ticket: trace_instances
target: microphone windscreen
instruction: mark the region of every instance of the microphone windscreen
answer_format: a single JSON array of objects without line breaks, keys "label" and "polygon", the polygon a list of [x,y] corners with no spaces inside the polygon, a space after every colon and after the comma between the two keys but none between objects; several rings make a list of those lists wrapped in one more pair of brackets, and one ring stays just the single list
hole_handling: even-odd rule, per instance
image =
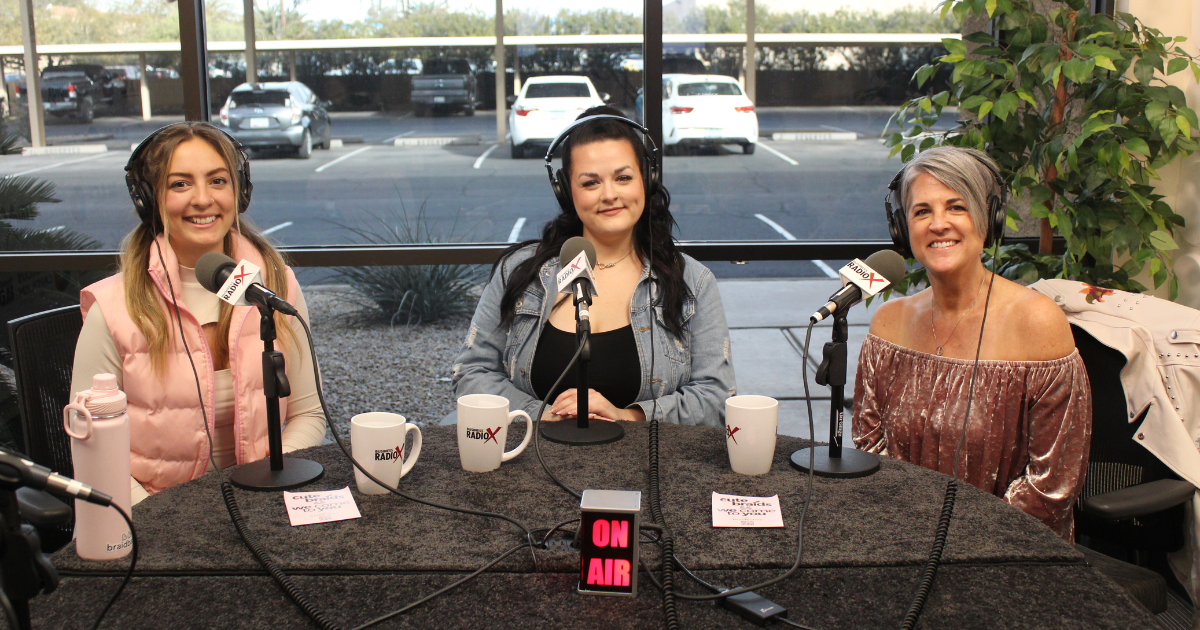
[{"label": "microphone windscreen", "polygon": [[217,293],[227,277],[237,263],[233,259],[221,252],[209,252],[200,257],[196,265],[195,272],[199,283],[210,292]]},{"label": "microphone windscreen", "polygon": [[864,261],[866,265],[887,279],[892,286],[896,285],[904,276],[906,272],[906,265],[903,257],[893,250],[888,249],[879,251],[871,255]]},{"label": "microphone windscreen", "polygon": [[586,256],[590,266],[594,268],[596,265],[596,253],[594,245],[584,237],[570,237],[563,245],[560,251],[560,270],[562,268],[579,255],[580,251],[586,252]]}]

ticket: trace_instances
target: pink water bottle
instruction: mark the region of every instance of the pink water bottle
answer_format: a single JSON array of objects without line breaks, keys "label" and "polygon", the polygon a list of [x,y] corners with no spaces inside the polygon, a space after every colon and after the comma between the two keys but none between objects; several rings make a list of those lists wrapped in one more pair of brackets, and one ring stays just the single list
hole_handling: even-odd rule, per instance
[{"label": "pink water bottle", "polygon": [[[115,375],[105,373],[94,375],[92,389],[76,393],[71,403],[64,408],[64,428],[70,437],[75,479],[113,497],[113,503],[129,513],[131,508],[130,471],[130,436],[129,419],[126,413],[126,395],[118,389]],[[78,555],[85,560],[109,560],[121,558],[130,553],[132,544],[130,529],[120,514],[114,509],[76,500],[74,533]]]}]

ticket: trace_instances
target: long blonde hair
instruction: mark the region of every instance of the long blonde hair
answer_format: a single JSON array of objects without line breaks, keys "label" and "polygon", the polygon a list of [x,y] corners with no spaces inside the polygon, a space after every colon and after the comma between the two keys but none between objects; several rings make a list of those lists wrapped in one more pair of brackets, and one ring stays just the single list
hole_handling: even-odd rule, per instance
[{"label": "long blonde hair", "polygon": [[[149,275],[150,258],[157,235],[164,234],[169,244],[169,232],[166,228],[165,203],[170,162],[175,150],[181,143],[196,138],[206,141],[221,155],[229,171],[235,199],[241,204],[241,182],[237,174],[244,156],[227,134],[206,123],[187,122],[174,124],[160,131],[143,150],[139,161],[132,168],[134,177],[150,184],[154,192],[154,207],[149,214],[151,221],[141,223],[123,240],[120,259],[120,270],[123,275],[126,307],[134,323],[148,341],[153,372],[162,375],[167,354],[174,336],[170,303],[162,297]],[[240,216],[235,215],[235,230],[259,252],[264,262],[263,275],[267,287],[284,299],[288,299],[287,266],[282,256],[252,224],[240,222]],[[217,345],[213,349],[215,366],[226,363],[229,358],[228,340],[233,308],[221,301],[218,323]],[[283,315],[275,313],[276,327],[281,343],[294,341],[293,334]],[[224,238],[224,254],[233,256],[234,237],[232,229]]]}]

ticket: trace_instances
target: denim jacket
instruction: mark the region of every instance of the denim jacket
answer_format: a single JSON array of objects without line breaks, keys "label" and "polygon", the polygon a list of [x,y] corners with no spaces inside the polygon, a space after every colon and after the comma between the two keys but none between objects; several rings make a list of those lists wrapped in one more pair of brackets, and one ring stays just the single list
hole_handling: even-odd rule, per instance
[{"label": "denim jacket", "polygon": [[[684,279],[692,295],[685,299],[682,310],[684,337],[673,336],[665,325],[661,306],[656,306],[652,318],[647,303],[651,285],[647,261],[631,299],[630,314],[643,377],[651,373],[651,328],[653,324],[654,374],[643,379],[636,403],[649,419],[654,411],[653,397],[657,397],[657,420],[681,424],[720,426],[724,421],[724,399],[736,394],[728,329],[715,278],[710,270],[684,254]],[[540,404],[530,383],[535,349],[558,296],[555,280],[559,259],[549,259],[516,303],[514,320],[506,330],[500,328],[500,304],[504,291],[504,284],[514,267],[534,254],[534,245],[511,254],[485,286],[466,339],[452,371],[456,397],[479,392],[508,397],[511,409],[523,409],[533,417]]]}]

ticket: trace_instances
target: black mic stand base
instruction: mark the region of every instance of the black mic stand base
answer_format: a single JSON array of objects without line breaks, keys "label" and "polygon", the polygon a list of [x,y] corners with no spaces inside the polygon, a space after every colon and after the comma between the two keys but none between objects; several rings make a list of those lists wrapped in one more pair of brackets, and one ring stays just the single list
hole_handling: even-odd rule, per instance
[{"label": "black mic stand base", "polygon": [[575,421],[541,422],[541,436],[553,442],[575,446],[596,445],[611,443],[622,439],[625,433],[622,425],[617,422],[603,421],[591,421],[587,427],[580,428]]},{"label": "black mic stand base", "polygon": [[798,450],[793,453],[790,459],[791,465],[798,470],[807,473],[809,469],[810,450],[815,451],[811,454],[813,458],[812,471],[814,475],[823,477],[848,479],[871,475],[879,469],[880,465],[879,457],[874,454],[845,447],[841,447],[841,457],[829,457],[830,446],[819,446]]},{"label": "black mic stand base", "polygon": [[303,486],[320,478],[324,471],[322,464],[307,459],[283,457],[283,466],[281,470],[272,470],[270,457],[237,467],[231,474],[230,479],[235,486],[246,490],[271,491],[288,490]]}]

